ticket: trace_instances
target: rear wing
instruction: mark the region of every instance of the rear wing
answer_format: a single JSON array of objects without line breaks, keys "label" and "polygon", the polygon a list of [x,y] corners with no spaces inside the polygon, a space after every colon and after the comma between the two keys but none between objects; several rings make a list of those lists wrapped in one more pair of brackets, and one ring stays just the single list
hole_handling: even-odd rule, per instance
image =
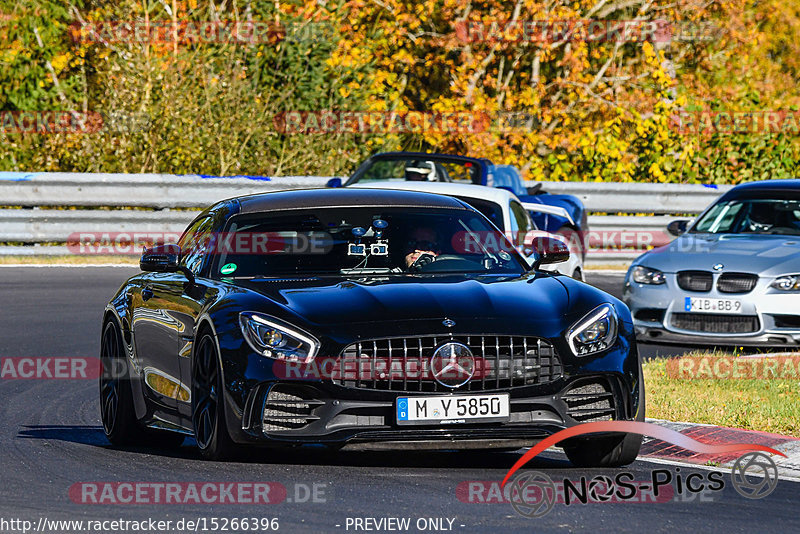
[{"label": "rear wing", "polygon": [[524,209],[528,211],[532,211],[561,217],[567,220],[571,225],[575,226],[575,222],[570,214],[566,209],[562,207],[543,204],[523,202],[522,204]]}]

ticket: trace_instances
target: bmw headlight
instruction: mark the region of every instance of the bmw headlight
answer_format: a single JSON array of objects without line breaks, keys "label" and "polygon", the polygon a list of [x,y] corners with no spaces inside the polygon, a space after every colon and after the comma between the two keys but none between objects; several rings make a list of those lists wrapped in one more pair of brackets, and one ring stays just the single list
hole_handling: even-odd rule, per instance
[{"label": "bmw headlight", "polygon": [[302,363],[310,363],[316,356],[320,345],[319,341],[311,335],[296,328],[288,325],[272,317],[251,312],[241,312],[240,317],[240,327],[245,338],[252,349],[263,356],[286,361]]},{"label": "bmw headlight", "polygon": [[658,270],[642,266],[637,266],[633,268],[632,275],[632,280],[637,283],[643,284],[656,285],[665,284],[665,277],[664,273]]},{"label": "bmw headlight", "polygon": [[611,304],[603,304],[594,309],[571,328],[567,335],[567,341],[575,356],[584,356],[600,352],[610,347],[615,341],[617,337],[617,316]]},{"label": "bmw headlight", "polygon": [[800,275],[797,274],[793,275],[788,275],[779,277],[774,280],[769,286],[773,288],[782,291],[800,291]]}]

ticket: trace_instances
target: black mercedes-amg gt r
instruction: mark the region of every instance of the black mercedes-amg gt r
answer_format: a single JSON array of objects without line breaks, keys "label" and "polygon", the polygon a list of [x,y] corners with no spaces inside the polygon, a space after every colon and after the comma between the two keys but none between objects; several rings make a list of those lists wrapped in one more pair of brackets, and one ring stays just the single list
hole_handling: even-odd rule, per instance
[{"label": "black mercedes-amg gt r", "polygon": [[[189,226],[177,244],[156,246],[145,251],[139,263],[143,272],[126,281],[105,309],[102,326],[100,401],[104,431],[113,444],[175,445],[191,434],[206,459],[226,458],[245,445],[283,445],[324,444],[334,448],[490,449],[525,447],[563,428],[593,420],[644,420],[644,388],[630,311],[621,301],[587,284],[537,269],[540,264],[563,261],[569,252],[557,241],[540,238],[534,242],[539,257],[533,268],[485,217],[458,199],[425,193],[383,190],[331,189],[276,192],[229,199],[204,210]],[[561,443],[572,463],[609,467],[629,463],[639,454],[641,435],[605,434]]]}]

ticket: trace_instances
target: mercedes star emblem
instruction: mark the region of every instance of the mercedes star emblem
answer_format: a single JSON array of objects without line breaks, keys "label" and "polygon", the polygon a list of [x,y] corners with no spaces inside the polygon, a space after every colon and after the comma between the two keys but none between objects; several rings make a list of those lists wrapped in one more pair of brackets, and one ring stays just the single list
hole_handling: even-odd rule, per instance
[{"label": "mercedes star emblem", "polygon": [[449,388],[457,388],[465,384],[472,378],[475,373],[475,360],[471,351],[466,345],[455,342],[449,342],[437,348],[432,357],[430,363],[430,368],[434,379],[440,384]]}]

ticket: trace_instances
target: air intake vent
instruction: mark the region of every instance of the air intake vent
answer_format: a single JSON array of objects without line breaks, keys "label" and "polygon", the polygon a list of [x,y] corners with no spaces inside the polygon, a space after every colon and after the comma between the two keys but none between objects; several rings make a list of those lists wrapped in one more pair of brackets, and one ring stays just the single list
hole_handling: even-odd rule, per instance
[{"label": "air intake vent", "polygon": [[571,387],[567,392],[562,395],[562,399],[567,403],[567,414],[578,422],[587,422],[613,420],[615,414],[615,410],[613,394],[606,383],[598,381],[596,382],[582,382]]},{"label": "air intake vent", "polygon": [[712,314],[682,313],[673,313],[671,319],[672,326],[679,329],[698,332],[730,334],[751,333],[756,332],[760,329],[758,316]]},{"label": "air intake vent", "polygon": [[753,290],[758,280],[758,276],[754,274],[744,273],[724,273],[719,278],[717,282],[717,288],[720,292],[727,293],[747,293]]},{"label": "air intake vent", "polygon": [[276,387],[270,391],[265,401],[263,415],[263,432],[291,430],[301,428],[320,418],[311,414],[315,408],[323,404],[321,401],[303,398],[301,391],[291,392],[280,391]]},{"label": "air intake vent", "polygon": [[677,274],[677,279],[679,287],[687,291],[700,292],[706,292],[710,291],[713,285],[713,276],[711,272],[703,271],[682,271]]}]

